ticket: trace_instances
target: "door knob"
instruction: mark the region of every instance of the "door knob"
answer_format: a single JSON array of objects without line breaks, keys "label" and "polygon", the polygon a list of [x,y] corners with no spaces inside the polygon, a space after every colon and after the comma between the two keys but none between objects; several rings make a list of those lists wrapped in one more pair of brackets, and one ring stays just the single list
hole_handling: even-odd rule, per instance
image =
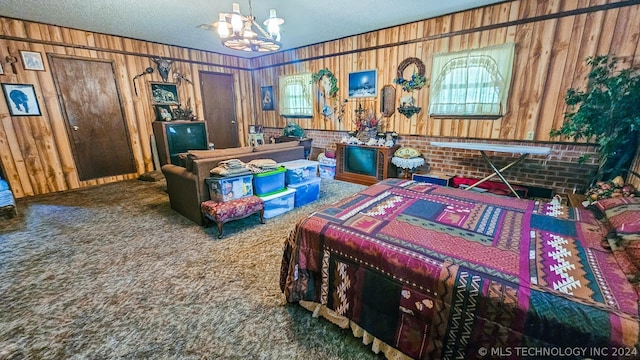
[{"label": "door knob", "polygon": [[73,126],[73,130],[76,131],[80,130],[79,129],[79,127],[77,126]]},{"label": "door knob", "polygon": [[231,124],[236,124],[236,121],[231,121]]}]

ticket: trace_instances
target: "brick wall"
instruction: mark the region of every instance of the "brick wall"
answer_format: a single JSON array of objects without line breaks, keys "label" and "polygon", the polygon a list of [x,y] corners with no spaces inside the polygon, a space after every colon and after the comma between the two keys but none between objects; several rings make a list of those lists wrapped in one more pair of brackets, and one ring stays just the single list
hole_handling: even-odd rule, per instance
[{"label": "brick wall", "polygon": [[[595,154],[596,145],[577,145],[562,143],[554,143],[482,140],[457,138],[430,137],[405,135],[399,138],[399,144],[415,148],[421,152],[425,158],[427,164],[417,172],[434,171],[464,177],[480,178],[494,173],[478,151],[436,147],[430,146],[430,141],[474,142],[517,145],[551,147],[551,153],[546,156],[532,155],[505,172],[505,178],[512,183],[551,189],[558,193],[573,192],[574,188],[579,192],[585,191],[589,180],[595,172],[595,162],[591,160],[585,164],[578,164],[577,159],[584,154]],[[306,136],[313,139],[312,147],[335,149],[335,143],[340,141],[343,136],[347,136],[346,132],[315,130],[305,130]],[[519,154],[514,154],[485,152],[499,169],[519,157]],[[276,128],[265,128],[265,139],[282,135],[282,129]]]}]

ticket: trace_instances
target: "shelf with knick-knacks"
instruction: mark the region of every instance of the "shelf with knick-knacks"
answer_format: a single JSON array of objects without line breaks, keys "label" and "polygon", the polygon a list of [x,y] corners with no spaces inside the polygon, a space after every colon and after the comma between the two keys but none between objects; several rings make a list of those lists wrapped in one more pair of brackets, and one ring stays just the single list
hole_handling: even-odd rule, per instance
[{"label": "shelf with knick-knacks", "polygon": [[402,106],[398,107],[398,112],[399,112],[408,118],[410,118],[421,111],[421,107],[419,107],[415,106],[415,100],[412,95],[409,95],[401,97],[401,105]]}]

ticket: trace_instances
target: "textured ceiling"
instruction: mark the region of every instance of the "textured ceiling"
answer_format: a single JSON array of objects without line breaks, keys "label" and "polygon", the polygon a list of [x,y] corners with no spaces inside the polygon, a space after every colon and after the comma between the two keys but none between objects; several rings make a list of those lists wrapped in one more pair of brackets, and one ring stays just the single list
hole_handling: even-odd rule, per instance
[{"label": "textured ceiling", "polygon": [[[0,0],[0,15],[4,16],[137,39],[252,58],[255,54],[231,50],[222,46],[215,32],[197,27],[203,24],[211,24],[218,20],[218,12],[231,12],[233,0],[216,1],[207,0]],[[278,16],[285,19],[281,32],[283,49],[290,49],[371,31],[499,2],[504,0],[336,0],[313,1],[305,0],[253,0],[252,4],[253,14],[260,23],[268,17],[270,8],[276,9]],[[238,0],[242,14],[249,15],[249,0]]]}]

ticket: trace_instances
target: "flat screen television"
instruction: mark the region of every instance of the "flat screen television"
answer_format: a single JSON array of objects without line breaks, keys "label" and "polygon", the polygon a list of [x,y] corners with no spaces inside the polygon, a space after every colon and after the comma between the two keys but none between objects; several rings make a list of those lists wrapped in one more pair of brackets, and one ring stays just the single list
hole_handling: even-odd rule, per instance
[{"label": "flat screen television", "polygon": [[177,123],[173,124],[169,122],[165,123],[167,140],[171,163],[178,165],[178,154],[186,152],[189,150],[204,150],[208,149],[208,143],[206,127],[205,123]]},{"label": "flat screen television", "polygon": [[377,149],[364,147],[347,146],[345,149],[344,160],[344,168],[345,172],[348,172],[377,177]]}]

